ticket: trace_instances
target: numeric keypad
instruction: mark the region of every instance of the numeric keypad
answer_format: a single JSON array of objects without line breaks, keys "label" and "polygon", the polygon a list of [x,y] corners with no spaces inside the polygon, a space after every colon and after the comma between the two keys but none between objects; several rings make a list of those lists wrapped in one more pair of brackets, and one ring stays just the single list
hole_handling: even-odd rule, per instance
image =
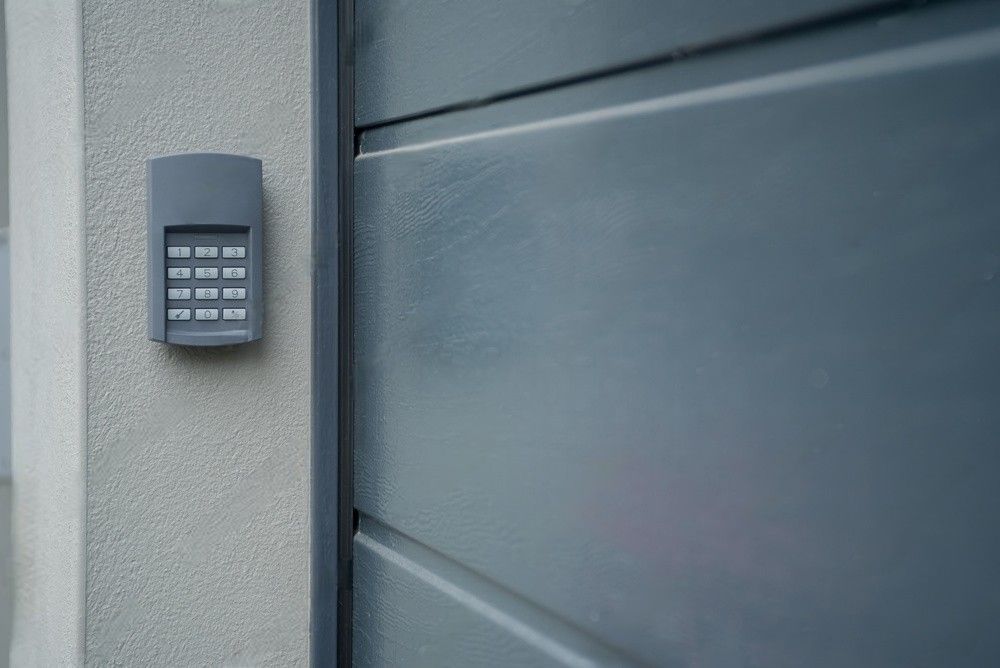
[{"label": "numeric keypad", "polygon": [[[166,276],[170,284],[167,289],[167,300],[170,306],[167,310],[167,319],[173,321],[190,321],[192,317],[195,321],[209,323],[221,319],[225,321],[246,320],[247,308],[233,303],[247,300],[247,285],[232,286],[232,281],[245,281],[247,277],[246,265],[232,264],[232,260],[246,260],[246,247],[241,245],[213,245],[193,244],[189,246],[171,244],[166,247],[166,256],[171,265],[167,267]],[[196,308],[180,308],[180,302],[200,302]],[[205,260],[215,260],[225,265],[206,265]],[[220,297],[228,306],[223,308],[211,303],[220,301]],[[195,283],[191,285],[192,273]]]}]

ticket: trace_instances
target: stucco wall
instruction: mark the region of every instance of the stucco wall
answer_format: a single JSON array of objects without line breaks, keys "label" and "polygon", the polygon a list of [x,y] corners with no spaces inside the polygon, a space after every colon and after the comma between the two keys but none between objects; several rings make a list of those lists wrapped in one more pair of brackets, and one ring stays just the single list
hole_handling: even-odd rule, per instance
[{"label": "stucco wall", "polygon": [[[53,70],[79,73],[75,89],[83,151],[67,153],[81,138],[55,145],[41,112],[75,98],[64,90],[49,91],[46,98],[18,103],[20,131],[35,135],[14,138],[24,155],[53,167],[74,155],[82,161],[76,191],[54,181],[32,191],[18,172],[22,222],[15,221],[15,292],[29,287],[43,305],[63,293],[73,296],[50,317],[32,312],[22,297],[18,308],[49,328],[31,343],[45,369],[26,371],[27,356],[16,345],[28,338],[29,320],[15,324],[15,366],[21,363],[21,406],[15,405],[15,429],[34,416],[34,431],[15,453],[15,486],[23,483],[18,456],[53,430],[77,428],[76,450],[62,432],[48,440],[54,450],[71,450],[84,466],[58,473],[50,461],[38,462],[38,476],[48,486],[65,476],[68,491],[45,489],[40,508],[54,507],[85,486],[86,504],[74,497],[68,507],[86,518],[85,534],[48,526],[51,534],[85,541],[85,562],[70,564],[67,578],[82,577],[86,597],[75,606],[81,613],[61,634],[83,634],[81,651],[90,665],[298,665],[308,658],[309,516],[310,151],[309,0],[173,0],[166,2],[83,0],[75,18],[66,3],[9,0],[11,43],[22,34],[15,58],[60,58]],[[264,160],[265,325],[263,341],[229,349],[183,349],[147,341],[145,327],[145,158],[183,151],[219,151],[253,155]],[[15,612],[19,647],[48,652],[54,641],[20,609]],[[31,233],[58,246],[31,267],[18,234],[30,221],[39,228]],[[50,3],[75,31],[74,35],[51,35]],[[42,521],[19,504],[17,522],[38,532]],[[27,82],[27,64],[15,64],[21,87],[42,95],[44,86]],[[27,588],[63,588],[41,583],[54,570],[27,574]],[[81,655],[65,654],[69,661],[27,659],[18,665],[77,664]],[[33,381],[41,392],[63,392],[46,400],[23,390]],[[50,200],[75,209],[46,212],[38,208]],[[69,238],[76,245],[66,258],[57,251]],[[61,601],[44,606],[44,611],[73,609]],[[36,143],[52,144],[49,155],[39,155]],[[68,369],[48,369],[60,359]]]},{"label": "stucco wall", "polygon": [[8,197],[8,150],[7,146],[6,51],[3,23],[3,0],[0,0],[0,668],[6,667],[9,661],[12,601],[13,592],[11,576],[13,548],[11,530],[12,507],[10,468],[10,320]]},{"label": "stucco wall", "polygon": [[11,654],[14,666],[78,666],[83,657],[85,384],[83,231],[81,42],[79,7],[59,0],[8,0],[6,11],[9,110],[12,313],[12,448],[15,597],[14,639]]},{"label": "stucco wall", "polygon": [[[309,3],[305,0],[135,2],[131,0],[83,0],[86,249],[87,263],[88,458],[86,645],[87,663],[291,665],[307,662],[308,650],[309,541],[308,537],[310,276]],[[248,154],[264,160],[265,331],[262,342],[221,350],[187,349],[148,342],[145,330],[145,158],[184,151],[215,151]]]}]

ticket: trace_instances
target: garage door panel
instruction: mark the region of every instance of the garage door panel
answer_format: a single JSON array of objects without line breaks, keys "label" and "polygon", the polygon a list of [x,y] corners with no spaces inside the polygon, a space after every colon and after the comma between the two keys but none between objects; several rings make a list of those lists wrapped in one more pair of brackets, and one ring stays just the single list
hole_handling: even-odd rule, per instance
[{"label": "garage door panel", "polygon": [[506,0],[500,3],[483,0],[434,0],[430,2],[408,2],[401,0],[357,0],[356,122],[364,126],[456,104],[490,98],[499,94],[612,67],[773,27],[878,4],[869,0],[741,0],[737,2],[716,0]]},{"label": "garage door panel", "polygon": [[572,666],[595,665],[618,666],[635,665],[635,661],[617,649],[605,646],[553,615],[370,517],[364,516],[355,539],[355,577],[362,583],[355,607],[354,664],[361,666],[507,666]]},{"label": "garage door panel", "polygon": [[650,98],[533,123],[391,147],[358,158],[356,170],[357,507],[367,514],[615,647],[629,648],[641,661],[750,665],[911,665],[919,662],[984,664],[1000,655],[1000,643],[982,625],[1000,612],[1000,595],[981,581],[1000,559],[995,488],[996,436],[1000,431],[999,189],[1000,33],[987,29],[975,33],[694,91],[655,95],[650,72]]}]

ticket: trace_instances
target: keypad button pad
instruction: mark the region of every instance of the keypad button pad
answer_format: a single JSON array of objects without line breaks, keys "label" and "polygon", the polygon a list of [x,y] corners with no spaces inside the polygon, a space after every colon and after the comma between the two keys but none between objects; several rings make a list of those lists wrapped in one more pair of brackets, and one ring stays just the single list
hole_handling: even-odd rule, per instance
[{"label": "keypad button pad", "polygon": [[219,273],[219,267],[197,267],[195,270],[195,278],[201,280],[211,280],[218,279]]},{"label": "keypad button pad", "polygon": [[229,333],[247,326],[254,306],[252,290],[249,281],[249,263],[254,261],[248,254],[247,235],[238,233],[194,233],[186,232],[167,232],[164,246],[166,256],[166,293],[165,308],[168,334],[172,331],[180,334],[209,336],[213,333]]},{"label": "keypad button pad", "polygon": [[194,256],[198,259],[211,259],[218,258],[219,249],[215,246],[196,246]]}]

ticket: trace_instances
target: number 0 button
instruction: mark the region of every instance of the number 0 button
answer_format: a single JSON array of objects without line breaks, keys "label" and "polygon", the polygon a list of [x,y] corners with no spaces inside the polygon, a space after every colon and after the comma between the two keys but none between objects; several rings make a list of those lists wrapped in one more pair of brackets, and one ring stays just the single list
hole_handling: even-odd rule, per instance
[{"label": "number 0 button", "polygon": [[195,320],[218,320],[218,309],[204,308],[195,309]]},{"label": "number 0 button", "polygon": [[225,267],[222,269],[223,279],[244,279],[246,275],[246,271],[244,267]]}]

